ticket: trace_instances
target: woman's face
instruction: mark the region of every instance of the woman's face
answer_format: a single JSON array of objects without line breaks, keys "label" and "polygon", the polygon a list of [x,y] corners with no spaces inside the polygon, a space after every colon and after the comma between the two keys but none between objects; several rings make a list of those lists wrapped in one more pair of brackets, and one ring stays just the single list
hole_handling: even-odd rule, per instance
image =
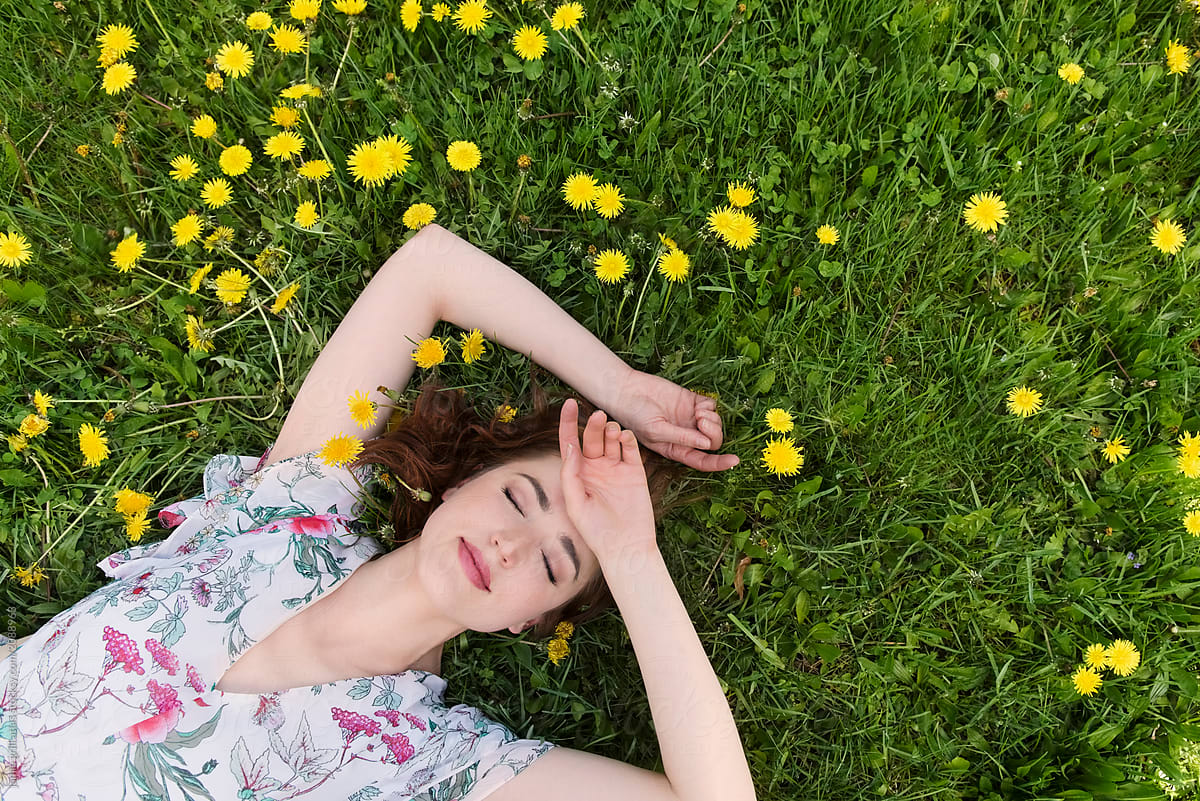
[{"label": "woman's face", "polygon": [[[553,453],[522,458],[475,475],[443,493],[443,502],[430,514],[421,533],[416,570],[427,594],[447,616],[473,631],[492,632],[507,628],[516,634],[551,610],[573,598],[600,570],[598,561],[568,517],[561,482],[561,457]],[[463,540],[475,550],[475,559],[482,561],[487,590],[475,586],[463,565],[459,550]]]}]

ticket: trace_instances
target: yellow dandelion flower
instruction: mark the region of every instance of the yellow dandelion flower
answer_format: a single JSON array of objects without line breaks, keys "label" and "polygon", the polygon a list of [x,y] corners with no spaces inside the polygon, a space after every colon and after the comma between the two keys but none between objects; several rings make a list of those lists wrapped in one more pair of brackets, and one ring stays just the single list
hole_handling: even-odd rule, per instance
[{"label": "yellow dandelion flower", "polygon": [[446,158],[450,167],[458,171],[469,171],[475,169],[481,162],[481,154],[479,148],[474,142],[459,140],[451,143],[448,147],[446,153]]},{"label": "yellow dandelion flower", "polygon": [[440,340],[435,337],[430,337],[421,341],[418,346],[413,352],[412,359],[422,368],[432,367],[443,362],[445,358],[445,350]]},{"label": "yellow dandelion flower", "polygon": [[1101,644],[1092,644],[1085,650],[1084,659],[1085,664],[1089,667],[1096,670],[1101,670],[1109,666],[1107,649]]},{"label": "yellow dandelion flower", "polygon": [[102,49],[97,62],[98,68],[106,68],[111,66],[120,60],[120,57],[114,49],[106,47]]},{"label": "yellow dandelion flower", "polygon": [[0,234],[0,265],[8,267],[19,266],[29,261],[33,257],[29,241],[20,233],[10,231],[5,234]]},{"label": "yellow dandelion flower", "polygon": [[1182,248],[1187,238],[1182,226],[1170,219],[1155,221],[1150,240],[1151,244],[1162,252],[1169,254],[1175,254]]},{"label": "yellow dandelion flower", "polygon": [[297,126],[300,118],[299,112],[294,108],[287,106],[274,106],[269,120],[276,126],[282,128],[292,128]]},{"label": "yellow dandelion flower", "polygon": [[195,294],[197,293],[203,280],[213,268],[213,263],[207,263],[202,267],[197,269],[192,275],[190,279],[190,293]]},{"label": "yellow dandelion flower", "polygon": [[132,490],[126,486],[113,494],[115,502],[114,510],[124,515],[132,516],[145,513],[154,502],[154,496]]},{"label": "yellow dandelion flower", "polygon": [[45,432],[49,426],[48,420],[35,414],[29,414],[23,418],[19,426],[19,431],[21,435],[31,438],[38,436]]},{"label": "yellow dandelion flower", "polygon": [[281,90],[281,96],[288,99],[298,99],[310,96],[321,97],[322,93],[320,87],[307,83],[301,83]]},{"label": "yellow dandelion flower", "polygon": [[1006,224],[1007,211],[1005,202],[996,193],[976,193],[971,196],[963,211],[963,217],[969,226],[980,232],[993,232],[997,230],[999,225]]},{"label": "yellow dandelion flower", "polygon": [[540,28],[526,25],[517,30],[511,41],[515,53],[524,60],[540,60],[548,48],[548,41],[546,36]]},{"label": "yellow dandelion flower", "polygon": [[435,219],[436,211],[433,206],[427,203],[416,203],[409,206],[403,214],[402,221],[405,226],[412,230],[418,230],[431,223]]},{"label": "yellow dandelion flower", "polygon": [[190,314],[186,316],[185,329],[187,340],[190,348],[204,352],[210,352],[214,349],[213,332],[204,325],[203,318],[197,318]]},{"label": "yellow dandelion flower", "polygon": [[219,164],[223,172],[231,176],[238,176],[244,174],[252,164],[252,155],[250,150],[242,145],[233,145],[224,149],[219,158]]},{"label": "yellow dandelion flower", "polygon": [[568,639],[574,634],[574,624],[569,621],[562,621],[557,624],[555,631],[555,636],[562,639]]},{"label": "yellow dandelion flower", "polygon": [[205,84],[208,89],[212,91],[220,91],[224,86],[224,80],[220,72],[211,72],[206,75]]},{"label": "yellow dandelion flower", "polygon": [[624,196],[619,187],[611,183],[605,183],[597,187],[592,202],[592,208],[602,216],[608,219],[614,218],[620,214],[624,207]]},{"label": "yellow dandelion flower", "polygon": [[81,144],[76,147],[76,153],[82,157],[86,157],[90,154],[91,150],[90,146],[86,144]]},{"label": "yellow dandelion flower", "polygon": [[303,21],[317,17],[319,13],[321,4],[321,0],[291,0],[289,7],[289,13],[295,19]]},{"label": "yellow dandelion flower", "polygon": [[246,20],[246,24],[249,29],[257,31],[266,30],[272,26],[273,22],[270,15],[261,11],[257,11],[250,14]]},{"label": "yellow dandelion flower", "polygon": [[237,268],[231,268],[223,271],[215,280],[216,294],[221,301],[227,304],[237,304],[245,297],[250,285],[250,277]]},{"label": "yellow dandelion flower", "polygon": [[381,184],[387,177],[391,168],[391,159],[375,142],[357,144],[348,159],[348,167],[352,176],[369,187]]},{"label": "yellow dandelion flower", "polygon": [[600,280],[607,283],[616,283],[623,279],[629,270],[628,258],[621,250],[605,249],[596,255],[593,262],[596,276]]},{"label": "yellow dandelion flower", "polygon": [[431,15],[435,22],[440,22],[452,13],[450,7],[444,3],[440,2],[434,4],[431,10]]},{"label": "yellow dandelion flower", "polygon": [[684,280],[689,273],[690,265],[690,257],[682,251],[675,248],[671,248],[659,254],[657,268],[662,275],[669,280],[675,282]]},{"label": "yellow dandelion flower", "polygon": [[339,434],[327,440],[318,454],[319,458],[327,465],[333,467],[340,467],[354,460],[363,449],[363,443],[361,439],[352,435]]},{"label": "yellow dandelion flower", "polygon": [[1171,40],[1165,49],[1166,55],[1166,59],[1170,73],[1175,74],[1180,74],[1185,73],[1189,70],[1190,62],[1190,55],[1188,47],[1180,44],[1176,40]]},{"label": "yellow dandelion flower", "polygon": [[719,206],[712,210],[707,217],[707,224],[708,228],[716,233],[724,239],[728,239],[729,235],[733,228],[735,217],[739,212],[731,207],[727,206]]},{"label": "yellow dandelion flower", "polygon": [[200,236],[202,229],[202,221],[196,214],[187,214],[171,225],[174,239],[174,244],[177,246],[185,245],[193,241]]},{"label": "yellow dandelion flower", "polygon": [[15,454],[24,450],[27,446],[27,440],[23,435],[19,434],[11,434],[7,436],[8,444],[11,452]]},{"label": "yellow dandelion flower", "polygon": [[129,87],[137,76],[135,68],[127,62],[118,62],[105,69],[102,81],[102,88],[109,95],[115,94]]},{"label": "yellow dandelion flower", "polygon": [[1177,468],[1188,478],[1200,478],[1200,455],[1193,455],[1184,453],[1180,453],[1177,457]]},{"label": "yellow dandelion flower", "polygon": [[1081,667],[1073,674],[1072,679],[1074,687],[1079,694],[1088,696],[1094,695],[1102,683],[1102,678],[1099,673],[1087,667]]},{"label": "yellow dandelion flower", "polygon": [[1200,510],[1194,510],[1185,514],[1183,518],[1183,523],[1186,531],[1193,536],[1200,536]]},{"label": "yellow dandelion flower", "polygon": [[566,640],[561,638],[554,638],[548,643],[547,648],[548,658],[557,666],[569,653],[570,649]]},{"label": "yellow dandelion flower", "polygon": [[564,199],[576,210],[582,210],[590,206],[597,192],[597,185],[593,177],[586,173],[575,173],[564,182],[562,189]]},{"label": "yellow dandelion flower", "polygon": [[149,529],[150,522],[144,512],[138,515],[125,516],[125,527],[126,534],[129,540],[134,543],[139,542],[145,532]]},{"label": "yellow dandelion flower", "polygon": [[1131,675],[1136,669],[1140,662],[1140,654],[1129,640],[1117,639],[1109,646],[1106,654],[1109,665],[1114,672],[1123,677]]},{"label": "yellow dandelion flower", "polygon": [[1063,80],[1072,85],[1077,84],[1085,75],[1084,70],[1077,63],[1069,62],[1061,65],[1058,70],[1057,74]]},{"label": "yellow dandelion flower", "polygon": [[254,56],[249,47],[240,41],[223,43],[215,58],[215,64],[218,70],[229,75],[234,78],[241,78],[249,73],[254,63]]},{"label": "yellow dandelion flower", "polygon": [[756,197],[755,190],[741,182],[729,182],[727,186],[726,194],[729,201],[733,206],[741,208],[747,206],[755,201]]},{"label": "yellow dandelion flower", "polygon": [[804,464],[803,446],[798,446],[790,436],[785,438],[769,440],[762,452],[761,456],[764,466],[772,473],[776,475],[795,475]]},{"label": "yellow dandelion flower", "polygon": [[315,202],[309,201],[305,201],[299,204],[294,216],[294,223],[301,228],[308,229],[312,227],[319,218]]},{"label": "yellow dandelion flower", "polygon": [[821,244],[830,245],[834,245],[839,241],[840,237],[838,229],[832,225],[824,224],[819,227],[816,232],[817,239]]},{"label": "yellow dandelion flower", "polygon": [[361,391],[357,391],[349,397],[347,402],[351,417],[354,423],[364,429],[368,429],[375,421],[378,409],[377,404],[368,398],[367,394]]},{"label": "yellow dandelion flower", "polygon": [[97,36],[96,41],[101,48],[111,50],[119,59],[137,48],[139,44],[136,39],[131,27],[123,24],[110,24]]},{"label": "yellow dandelion flower", "polygon": [[53,402],[55,398],[36,389],[32,401],[34,406],[37,410],[39,415],[44,417],[48,417],[48,410],[55,407]]},{"label": "yellow dandelion flower", "polygon": [[467,333],[463,333],[461,341],[461,357],[465,363],[471,364],[482,358],[485,352],[484,339],[483,335],[480,329],[476,328]]},{"label": "yellow dandelion flower", "polygon": [[794,422],[791,414],[780,408],[772,408],[767,411],[765,415],[765,422],[772,431],[779,433],[786,433],[794,430]]},{"label": "yellow dandelion flower", "polygon": [[199,168],[197,163],[192,156],[185,154],[174,157],[169,164],[173,168],[169,174],[172,179],[178,182],[185,182],[197,174]]},{"label": "yellow dandelion flower", "polygon": [[286,54],[293,54],[305,51],[309,45],[303,31],[290,25],[281,25],[271,31],[271,45],[276,51]]},{"label": "yellow dandelion flower", "polygon": [[146,248],[145,243],[138,241],[136,232],[123,239],[110,254],[112,263],[123,273],[130,271],[144,254]]},{"label": "yellow dandelion flower", "polygon": [[207,114],[205,114],[193,120],[191,127],[192,134],[197,137],[207,139],[212,137],[216,134],[217,126],[214,118]]},{"label": "yellow dandelion flower", "polygon": [[454,14],[455,23],[458,28],[468,33],[475,33],[482,29],[487,21],[493,14],[487,7],[485,0],[465,0],[458,7]]},{"label": "yellow dandelion flower", "polygon": [[332,173],[332,169],[328,163],[323,159],[311,159],[298,168],[297,173],[303,177],[313,180],[319,180],[324,178]]},{"label": "yellow dandelion flower", "polygon": [[210,252],[217,247],[226,248],[230,246],[233,240],[234,234],[234,230],[227,226],[219,226],[207,236],[203,246],[205,251]]},{"label": "yellow dandelion flower", "polygon": [[86,423],[80,425],[78,436],[79,448],[85,460],[85,466],[90,467],[97,466],[109,456],[109,450],[104,430]]},{"label": "yellow dandelion flower", "polygon": [[728,244],[739,250],[749,247],[758,238],[758,224],[756,218],[741,210],[734,212],[729,224],[727,232],[723,237]]},{"label": "yellow dandelion flower", "polygon": [[405,29],[411,32],[416,30],[422,15],[422,8],[420,0],[406,0],[402,4],[400,10],[400,15],[402,24]]},{"label": "yellow dandelion flower", "polygon": [[389,159],[389,166],[386,177],[390,178],[404,173],[408,165],[412,160],[411,152],[413,148],[406,139],[392,135],[377,138],[374,143]]},{"label": "yellow dandelion flower", "polygon": [[1179,451],[1184,455],[1200,457],[1200,434],[1195,434],[1185,431],[1179,438]]},{"label": "yellow dandelion flower", "polygon": [[279,292],[270,310],[272,313],[279,314],[285,309],[299,289],[299,282],[294,282]]},{"label": "yellow dandelion flower", "polygon": [[272,158],[283,160],[289,160],[304,149],[305,143],[302,137],[292,131],[284,131],[269,137],[264,146],[264,154]]},{"label": "yellow dandelion flower", "polygon": [[584,16],[584,8],[580,2],[566,2],[556,8],[551,19],[551,26],[555,31],[569,30],[575,28]]},{"label": "yellow dandelion flower", "polygon": [[366,7],[366,0],[335,0],[332,4],[336,11],[349,15],[356,15],[362,13]]},{"label": "yellow dandelion flower", "polygon": [[1042,405],[1042,393],[1024,386],[1011,389],[1007,396],[1007,407],[1012,414],[1024,417],[1029,416],[1039,411]]},{"label": "yellow dandelion flower", "polygon": [[1123,461],[1132,450],[1124,444],[1124,437],[1118,437],[1112,440],[1106,440],[1103,450],[1104,456],[1113,464]]},{"label": "yellow dandelion flower", "polygon": [[507,404],[503,404],[497,409],[496,416],[497,421],[505,423],[510,422],[515,418],[516,413],[516,409]]},{"label": "yellow dandelion flower", "polygon": [[223,178],[214,178],[205,183],[201,193],[201,198],[203,202],[211,208],[218,208],[227,204],[230,200],[232,196],[232,191],[228,182]]}]

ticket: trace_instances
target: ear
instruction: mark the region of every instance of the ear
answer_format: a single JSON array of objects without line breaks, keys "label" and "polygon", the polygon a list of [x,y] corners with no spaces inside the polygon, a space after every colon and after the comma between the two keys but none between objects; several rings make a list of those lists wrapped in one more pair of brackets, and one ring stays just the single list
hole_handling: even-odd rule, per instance
[{"label": "ear", "polygon": [[519,634],[526,629],[534,625],[537,621],[533,619],[529,619],[521,626],[514,625],[508,628],[512,634]]}]

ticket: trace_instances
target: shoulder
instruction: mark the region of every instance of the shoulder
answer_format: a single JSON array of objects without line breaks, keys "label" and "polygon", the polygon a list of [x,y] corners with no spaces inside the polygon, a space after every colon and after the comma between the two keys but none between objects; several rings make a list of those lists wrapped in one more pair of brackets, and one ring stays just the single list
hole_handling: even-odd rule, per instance
[{"label": "shoulder", "polygon": [[[561,798],[563,788],[570,787],[572,801],[610,801],[615,798],[629,798],[641,801],[679,801],[666,776],[619,761],[579,750],[555,746],[515,776],[486,795],[487,801],[537,801]],[[482,801],[483,797],[468,793],[462,801]]]}]

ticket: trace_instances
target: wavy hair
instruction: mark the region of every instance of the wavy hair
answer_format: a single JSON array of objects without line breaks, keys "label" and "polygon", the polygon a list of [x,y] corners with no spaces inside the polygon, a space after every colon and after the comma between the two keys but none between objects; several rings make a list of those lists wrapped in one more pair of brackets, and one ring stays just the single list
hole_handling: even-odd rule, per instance
[{"label": "wavy hair", "polygon": [[[581,440],[586,421],[597,408],[574,393],[544,390],[536,381],[532,362],[529,373],[534,412],[504,423],[493,414],[481,414],[460,389],[448,389],[438,378],[426,380],[410,411],[387,433],[366,443],[355,464],[376,464],[411,488],[428,490],[432,497],[424,502],[402,488],[395,493],[388,515],[395,532],[394,548],[419,536],[429,516],[439,504],[444,490],[480,471],[500,467],[513,460],[548,453],[559,454],[559,421],[562,403],[571,396],[579,402],[579,431]],[[560,621],[579,625],[595,618],[616,604],[601,572],[572,598],[558,607],[547,611],[533,627],[534,637],[548,637]],[[656,524],[675,508],[709,496],[707,492],[685,497],[669,492],[671,485],[690,469],[645,448],[640,448]]]}]

